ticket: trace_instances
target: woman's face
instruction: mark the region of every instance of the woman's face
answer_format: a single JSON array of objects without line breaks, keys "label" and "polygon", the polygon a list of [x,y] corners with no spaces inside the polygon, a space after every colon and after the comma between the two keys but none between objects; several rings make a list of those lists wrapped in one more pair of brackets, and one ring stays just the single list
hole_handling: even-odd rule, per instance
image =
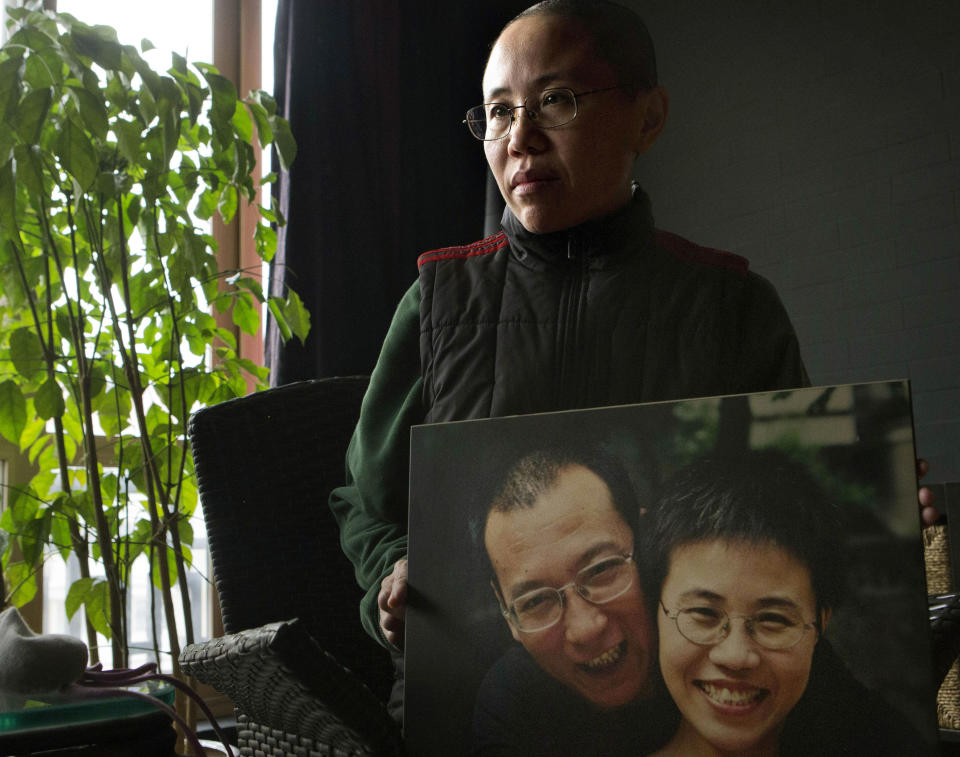
[{"label": "woman's face", "polygon": [[507,205],[526,229],[536,233],[554,232],[609,213],[630,202],[633,161],[651,146],[662,128],[668,107],[665,91],[658,87],[630,98],[618,85],[615,69],[596,55],[592,42],[578,27],[558,16],[533,16],[514,21],[502,33],[493,47],[483,78],[484,103],[499,102],[511,107],[535,101],[546,88],[565,87],[579,93],[610,87],[609,91],[588,95],[578,102],[579,114],[571,122],[555,128],[541,129],[520,110],[507,138],[484,142],[486,158]]},{"label": "woman's face", "polygon": [[[677,736],[691,742],[707,740],[715,749],[737,751],[749,748],[775,748],[783,721],[806,689],[812,656],[818,636],[816,629],[807,628],[797,644],[787,649],[765,649],[748,634],[742,615],[770,621],[772,628],[790,613],[812,625],[816,616],[816,602],[808,567],[778,546],[737,541],[717,540],[687,544],[672,550],[658,616],[660,664],[664,681],[684,719]],[[692,610],[687,619],[712,618],[720,609],[730,616],[729,633],[720,642],[709,645],[694,644],[681,634],[672,616],[683,610]]]}]

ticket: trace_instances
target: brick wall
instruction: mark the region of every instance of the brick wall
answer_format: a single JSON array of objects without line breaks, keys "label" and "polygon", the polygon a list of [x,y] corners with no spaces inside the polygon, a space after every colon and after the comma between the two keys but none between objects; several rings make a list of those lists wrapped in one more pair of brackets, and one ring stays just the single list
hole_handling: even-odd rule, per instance
[{"label": "brick wall", "polygon": [[960,481],[960,36],[960,4],[954,0],[824,0],[795,3],[782,0],[647,0],[633,3],[646,20],[656,41],[661,81],[671,93],[671,114],[663,137],[640,162],[638,176],[651,195],[658,225],[703,244],[738,252],[775,284],[795,324],[813,383],[826,384],[907,377],[912,380],[918,452],[932,462],[931,481]]}]

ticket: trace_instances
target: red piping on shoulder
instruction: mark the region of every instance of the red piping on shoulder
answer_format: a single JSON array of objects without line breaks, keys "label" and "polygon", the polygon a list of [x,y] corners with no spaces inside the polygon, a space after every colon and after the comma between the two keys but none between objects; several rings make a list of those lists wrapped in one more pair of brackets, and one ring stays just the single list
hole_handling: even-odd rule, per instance
[{"label": "red piping on shoulder", "polygon": [[418,269],[428,262],[454,258],[465,258],[492,253],[508,245],[508,241],[504,232],[500,231],[493,235],[477,242],[467,245],[441,248],[423,253],[418,258]]},{"label": "red piping on shoulder", "polygon": [[703,247],[670,232],[657,229],[655,233],[655,242],[657,246],[670,252],[682,261],[701,263],[730,269],[741,275],[746,275],[749,268],[749,261],[740,255],[717,249]]}]

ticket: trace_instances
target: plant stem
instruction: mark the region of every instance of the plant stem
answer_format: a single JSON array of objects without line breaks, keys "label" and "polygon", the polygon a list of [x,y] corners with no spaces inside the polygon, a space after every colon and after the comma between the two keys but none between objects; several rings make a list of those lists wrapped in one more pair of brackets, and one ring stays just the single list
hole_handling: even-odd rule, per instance
[{"label": "plant stem", "polygon": [[[95,536],[99,544],[107,582],[110,614],[108,621],[111,632],[111,647],[114,667],[125,667],[127,663],[127,641],[124,630],[121,578],[113,550],[112,532],[104,510],[90,394],[91,377],[86,357],[82,334],[83,329],[79,321],[79,303],[76,319],[73,314],[69,296],[67,296],[68,310],[78,370],[78,381],[81,404],[81,420],[83,424],[84,463],[87,475],[87,490],[91,495],[95,525]],[[45,203],[41,197],[41,225],[45,238],[44,251],[49,250],[56,264],[61,282],[64,278],[62,265],[50,230]]]},{"label": "plant stem", "polygon": [[169,570],[166,554],[166,535],[168,519],[165,507],[163,520],[158,517],[157,489],[159,485],[143,402],[143,392],[136,349],[136,332],[130,292],[128,262],[121,196],[115,198],[117,209],[121,288],[126,317],[127,337],[129,348],[124,344],[122,329],[111,298],[106,298],[110,303],[119,345],[130,388],[143,453],[148,505],[155,538],[160,548],[157,564],[160,580],[174,676],[179,674],[179,635],[173,606]]},{"label": "plant stem", "polygon": [[[48,379],[55,375],[51,339],[45,340],[32,289],[28,281],[22,258],[22,250],[11,242],[10,247],[17,265],[22,287],[29,304],[32,317],[44,356]],[[54,441],[56,446],[60,478],[64,493],[71,496],[71,486],[64,438],[65,431],[60,417],[54,417]],[[90,578],[89,553],[87,541],[81,533],[77,519],[69,517],[68,524],[72,545],[78,560],[81,578]],[[85,627],[91,664],[99,663],[99,652],[95,629],[89,618],[85,618]],[[48,288],[48,322],[52,322],[52,308],[49,302],[49,285]],[[49,273],[46,278],[49,284]]]},{"label": "plant stem", "polygon": [[[178,576],[184,620],[187,645],[194,643],[192,611],[187,582],[187,575],[179,529],[179,504],[181,489],[179,484],[175,491],[172,512],[176,516],[170,519],[170,530]],[[183,373],[182,355],[180,351],[180,335],[175,301],[171,294],[172,288],[167,269],[161,258],[161,266],[165,283],[172,330],[170,363],[177,366],[176,374],[179,381],[181,405],[179,411],[182,425],[186,426],[186,391]],[[160,259],[160,248],[157,236],[158,221],[156,203],[152,206],[154,243]],[[176,479],[179,483],[183,481],[186,461],[187,449],[184,443]],[[168,437],[168,449],[172,449],[172,438]],[[172,481],[168,486],[167,491],[173,490]],[[173,403],[168,400],[168,407]],[[168,397],[172,395],[171,387]],[[170,407],[171,414],[174,408]]]}]

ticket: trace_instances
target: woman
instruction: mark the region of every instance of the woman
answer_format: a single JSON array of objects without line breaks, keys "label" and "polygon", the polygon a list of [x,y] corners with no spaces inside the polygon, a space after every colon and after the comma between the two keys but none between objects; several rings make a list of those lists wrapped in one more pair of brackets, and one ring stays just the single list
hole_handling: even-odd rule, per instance
[{"label": "woman", "polygon": [[900,715],[854,680],[821,636],[838,599],[842,582],[840,510],[829,501],[807,469],[779,452],[751,452],[731,460],[701,460],[671,479],[643,528],[651,597],[659,598],[657,609],[660,666],[663,683],[682,715],[677,731],[655,757],[675,755],[892,754],[923,754],[928,747]]}]

